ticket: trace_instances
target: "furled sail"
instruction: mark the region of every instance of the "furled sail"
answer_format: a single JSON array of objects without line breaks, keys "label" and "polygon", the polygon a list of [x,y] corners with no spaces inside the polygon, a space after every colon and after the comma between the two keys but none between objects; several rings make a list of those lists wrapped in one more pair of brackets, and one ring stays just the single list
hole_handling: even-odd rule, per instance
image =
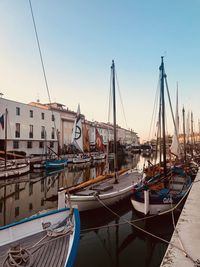
[{"label": "furled sail", "polygon": [[74,123],[72,135],[72,144],[76,146],[76,148],[82,152],[83,152],[83,137],[82,126],[80,110],[80,105],[78,105],[77,113]]}]

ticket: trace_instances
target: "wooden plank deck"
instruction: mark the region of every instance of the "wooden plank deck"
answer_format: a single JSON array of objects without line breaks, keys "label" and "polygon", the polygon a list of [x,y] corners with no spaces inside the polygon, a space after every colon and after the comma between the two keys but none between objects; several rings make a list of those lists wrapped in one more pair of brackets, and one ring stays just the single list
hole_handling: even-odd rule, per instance
[{"label": "wooden plank deck", "polygon": [[[69,243],[69,235],[66,235],[54,237],[47,237],[39,243],[44,245],[38,245],[34,247],[33,246],[46,235],[46,231],[41,232],[41,233],[27,237],[18,241],[14,243],[12,243],[12,247],[15,245],[20,244],[21,246],[22,247],[27,249],[31,254],[33,258],[33,265],[31,266],[38,267],[47,267],[45,266],[52,267],[63,267],[65,263],[68,251]],[[4,264],[3,263],[6,257],[7,253],[7,252],[11,247],[11,245],[6,245],[1,247],[0,248],[0,266],[6,267],[8,265]]]},{"label": "wooden plank deck", "polygon": [[[111,178],[107,180],[103,181],[101,181],[93,185],[90,185],[83,189],[76,192],[75,195],[88,195],[92,195],[92,192],[110,193],[121,190],[122,189],[134,184],[134,183],[139,181],[142,177],[142,174],[136,171],[136,172],[124,174],[125,175],[121,175],[117,178],[119,183],[114,184],[114,178]],[[107,190],[103,189],[106,188],[107,188]],[[102,187],[102,191],[101,189]]]}]

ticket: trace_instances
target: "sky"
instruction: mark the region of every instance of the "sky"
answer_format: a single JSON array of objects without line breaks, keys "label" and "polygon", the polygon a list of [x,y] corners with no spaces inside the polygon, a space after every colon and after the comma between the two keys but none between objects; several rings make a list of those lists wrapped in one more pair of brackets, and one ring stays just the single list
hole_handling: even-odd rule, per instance
[{"label": "sky", "polygon": [[[179,113],[184,105],[186,112],[192,111],[194,115],[194,129],[198,130],[198,120],[200,116],[199,102],[200,98],[200,0],[91,0],[31,0],[40,43],[50,93],[51,101],[63,104],[71,110],[76,111],[80,102],[81,111],[88,120],[94,120],[107,123],[108,119],[110,80],[110,66],[114,58],[118,83],[116,95],[117,99],[117,123],[122,127],[131,129],[137,132],[142,142],[150,137],[150,129],[154,104],[158,81],[161,56],[164,56],[165,67],[172,104],[175,111],[175,101],[177,82],[179,90]],[[0,33],[0,91],[4,98],[26,103],[40,99],[41,104],[49,102],[41,64],[28,0],[0,0],[0,16],[1,20]],[[173,128],[169,121],[169,133],[173,133]],[[169,110],[166,115],[170,117]]]}]

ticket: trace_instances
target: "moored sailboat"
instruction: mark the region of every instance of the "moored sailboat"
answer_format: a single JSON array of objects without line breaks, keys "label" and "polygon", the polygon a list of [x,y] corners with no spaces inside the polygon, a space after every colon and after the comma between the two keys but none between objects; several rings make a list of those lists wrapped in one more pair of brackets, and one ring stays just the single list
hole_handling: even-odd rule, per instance
[{"label": "moored sailboat", "polygon": [[117,162],[117,155],[116,124],[116,117],[115,82],[115,66],[114,61],[112,61],[111,72],[112,83],[113,97],[113,115],[114,137],[114,172],[111,174],[102,175],[97,177],[77,186],[75,186],[69,189],[70,195],[70,200],[73,205],[77,205],[80,211],[84,211],[102,207],[104,205],[111,205],[116,203],[126,197],[130,196],[132,187],[134,182],[140,178],[141,174],[136,170],[129,170],[127,169],[118,171]]},{"label": "moored sailboat", "polygon": [[[182,166],[173,164],[167,160],[166,155],[166,144],[165,121],[165,109],[164,86],[165,82],[167,86],[163,57],[162,57],[160,69],[160,105],[161,109],[159,113],[160,122],[162,127],[162,155],[163,161],[158,164],[154,167],[152,165],[152,173],[139,183],[135,184],[133,188],[133,192],[131,197],[131,201],[134,208],[138,211],[144,214],[158,214],[158,213],[170,210],[173,207],[183,198],[190,188],[191,183],[191,179],[184,170]],[[175,127],[175,135],[172,149],[174,153],[178,154],[178,142],[176,124]],[[161,154],[160,157],[161,160]]]}]

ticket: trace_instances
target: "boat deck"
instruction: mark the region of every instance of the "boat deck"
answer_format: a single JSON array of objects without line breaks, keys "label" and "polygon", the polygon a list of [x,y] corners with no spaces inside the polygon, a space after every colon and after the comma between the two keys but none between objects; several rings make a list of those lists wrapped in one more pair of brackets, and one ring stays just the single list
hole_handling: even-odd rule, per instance
[{"label": "boat deck", "polygon": [[[34,262],[31,266],[40,267],[44,266],[53,267],[58,267],[65,266],[66,257],[68,252],[69,242],[69,235],[58,236],[56,237],[45,237],[47,231],[43,231],[43,232],[27,237],[15,242],[10,245],[5,245],[1,247],[0,248],[0,266],[8,266],[3,262],[6,258],[8,250],[12,247],[18,244],[20,244],[22,248],[25,248],[30,254],[30,260]],[[28,262],[27,263],[27,264],[21,266],[30,266]],[[39,244],[34,247],[35,244],[40,241],[41,240]],[[42,240],[40,239],[45,238]]]},{"label": "boat deck", "polygon": [[89,186],[83,189],[76,192],[75,195],[79,195],[84,196],[88,195],[93,195],[96,193],[110,193],[124,189],[130,186],[130,187],[133,186],[134,183],[139,181],[142,177],[142,174],[136,171],[128,173],[119,176],[117,177],[118,183],[114,183],[115,179],[113,178],[108,179],[110,180],[100,181],[99,183],[92,185]]}]

